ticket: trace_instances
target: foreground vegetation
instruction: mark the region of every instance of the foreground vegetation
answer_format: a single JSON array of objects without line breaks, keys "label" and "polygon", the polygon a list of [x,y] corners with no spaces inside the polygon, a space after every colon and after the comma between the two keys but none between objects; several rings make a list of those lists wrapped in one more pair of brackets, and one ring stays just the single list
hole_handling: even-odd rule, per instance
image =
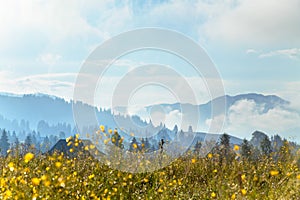
[{"label": "foreground vegetation", "polygon": [[[66,157],[62,154],[44,155],[35,155],[31,153],[20,156],[9,154],[4,158],[0,158],[1,175],[0,178],[0,199],[115,199],[300,199],[300,173],[297,161],[299,160],[299,152],[292,156],[288,155],[282,156],[275,160],[273,156],[262,156],[255,160],[241,157],[238,153],[240,147],[236,146],[231,150],[237,152],[236,156],[229,159],[225,159],[218,153],[211,153],[203,158],[198,157],[193,153],[180,158],[174,161],[171,165],[151,173],[144,173],[132,174],[111,169],[97,160],[83,155],[79,155],[74,158],[70,158]],[[288,153],[287,149],[281,153]]]}]

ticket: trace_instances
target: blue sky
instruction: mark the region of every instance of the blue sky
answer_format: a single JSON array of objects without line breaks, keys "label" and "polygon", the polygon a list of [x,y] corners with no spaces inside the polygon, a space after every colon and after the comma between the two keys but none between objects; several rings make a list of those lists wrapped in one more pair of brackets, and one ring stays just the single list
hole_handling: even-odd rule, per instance
[{"label": "blue sky", "polygon": [[[78,72],[83,62],[93,50],[105,40],[123,32],[138,28],[149,27],[165,28],[177,31],[193,39],[203,47],[215,64],[224,83],[226,93],[233,95],[239,93],[254,92],[266,94],[276,94],[290,101],[295,108],[300,108],[300,79],[300,0],[230,0],[170,1],[140,1],[136,0],[128,1],[100,1],[96,0],[86,1],[61,1],[57,0],[51,1],[36,0],[32,1],[9,1],[1,2],[0,11],[0,92],[29,93],[40,92],[60,96],[68,99],[72,98],[74,82]],[[163,63],[168,62],[168,58],[163,59],[157,58],[155,53],[150,53],[144,56],[138,52],[136,56],[129,56],[119,62],[128,68],[136,64],[150,60]],[[209,100],[207,96],[203,95],[199,101],[203,102]],[[113,79],[109,79],[105,83],[112,85]],[[103,100],[102,104],[107,106],[107,101]],[[118,79],[119,74],[117,72],[114,78]]]},{"label": "blue sky", "polygon": [[[215,63],[224,81],[228,81],[226,91],[231,94],[240,93],[248,91],[270,93],[288,96],[287,91],[294,92],[288,88],[289,83],[299,84],[300,65],[300,15],[298,11],[300,7],[300,0],[258,1],[216,0],[218,1],[125,1],[121,4],[116,1],[71,1],[31,1],[27,2],[17,1],[3,2],[0,11],[1,18],[0,51],[1,86],[5,85],[5,78],[21,79],[35,75],[53,74],[52,78],[42,79],[42,81],[57,81],[68,85],[73,83],[68,78],[62,79],[63,73],[77,73],[83,61],[93,49],[106,39],[128,30],[145,27],[157,27],[166,28],[178,31],[192,38],[205,48],[208,54]],[[25,89],[11,87],[7,85],[3,90],[13,90],[10,92],[21,92]],[[62,96],[63,94],[50,88],[48,92]],[[238,87],[230,85],[238,82]],[[60,78],[54,77],[56,73]],[[252,81],[253,86],[247,82]],[[268,84],[271,80],[272,84]]]}]

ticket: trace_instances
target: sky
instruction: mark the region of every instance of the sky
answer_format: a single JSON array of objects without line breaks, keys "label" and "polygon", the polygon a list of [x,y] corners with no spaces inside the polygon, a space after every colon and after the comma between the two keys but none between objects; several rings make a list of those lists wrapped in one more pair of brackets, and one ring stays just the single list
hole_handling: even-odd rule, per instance
[{"label": "sky", "polygon": [[[243,0],[155,1],[140,1],[136,0],[124,1],[100,1],[96,0],[84,1],[79,0],[69,1],[54,0],[50,1],[37,0],[29,1],[16,1],[1,1],[0,12],[0,91],[14,93],[45,93],[62,97],[68,99],[72,99],[75,81],[81,66],[95,48],[108,39],[127,31],[135,29],[149,27],[164,28],[176,31],[190,38],[199,44],[206,52],[216,66],[224,85],[225,93],[232,95],[251,92],[266,94],[275,94],[291,102],[292,107],[300,110],[300,48],[300,0]],[[167,65],[174,65],[176,69],[183,69],[183,74],[189,66],[170,55],[161,56],[161,52],[144,51],[123,57],[111,68],[111,73],[104,77],[100,94],[104,94],[98,102],[100,106],[107,107],[111,97],[109,93],[117,81],[133,67],[145,63],[161,63]],[[209,95],[205,86],[201,86],[197,93],[199,102],[203,103],[209,100]],[[191,73],[186,73],[187,78],[192,85],[197,83]],[[165,99],[161,96],[160,101],[175,101],[174,98]],[[140,98],[141,102],[148,100]]]}]

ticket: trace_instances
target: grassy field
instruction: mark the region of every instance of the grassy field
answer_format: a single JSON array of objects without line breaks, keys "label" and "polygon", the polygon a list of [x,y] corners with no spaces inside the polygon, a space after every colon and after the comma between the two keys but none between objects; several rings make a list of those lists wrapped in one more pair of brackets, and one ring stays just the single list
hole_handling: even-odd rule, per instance
[{"label": "grassy field", "polygon": [[[11,152],[6,158],[0,158],[1,177],[0,175],[0,199],[300,199],[300,173],[298,163],[299,158],[299,152],[291,156],[289,155],[285,156],[281,159],[275,161],[272,156],[262,156],[257,160],[251,160],[243,158],[237,153],[235,157],[229,160],[221,159],[222,155],[216,154],[209,154],[203,158],[197,157],[195,154],[191,153],[174,161],[171,165],[151,173],[141,173],[133,174],[111,169],[97,160],[91,157],[81,156],[74,158],[67,158],[61,154],[45,155],[35,155],[30,153],[20,156],[13,156]],[[232,151],[238,151],[240,147],[236,146]]]}]

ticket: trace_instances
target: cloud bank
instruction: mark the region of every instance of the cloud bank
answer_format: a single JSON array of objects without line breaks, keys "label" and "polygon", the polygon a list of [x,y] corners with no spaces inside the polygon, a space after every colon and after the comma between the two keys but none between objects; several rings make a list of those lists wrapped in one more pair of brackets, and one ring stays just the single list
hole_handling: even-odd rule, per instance
[{"label": "cloud bank", "polygon": [[[277,106],[265,112],[264,113],[265,105],[260,105],[251,100],[245,100],[238,101],[229,108],[226,118],[226,123],[224,129],[224,131],[237,136],[249,138],[250,134],[256,130],[261,130],[265,132],[270,135],[279,134],[287,138],[292,138],[300,141],[300,136],[297,130],[300,130],[300,113],[287,107]],[[210,120],[206,120],[206,124],[210,125],[211,118]],[[213,120],[217,120],[220,116],[215,116],[217,117]]]}]

